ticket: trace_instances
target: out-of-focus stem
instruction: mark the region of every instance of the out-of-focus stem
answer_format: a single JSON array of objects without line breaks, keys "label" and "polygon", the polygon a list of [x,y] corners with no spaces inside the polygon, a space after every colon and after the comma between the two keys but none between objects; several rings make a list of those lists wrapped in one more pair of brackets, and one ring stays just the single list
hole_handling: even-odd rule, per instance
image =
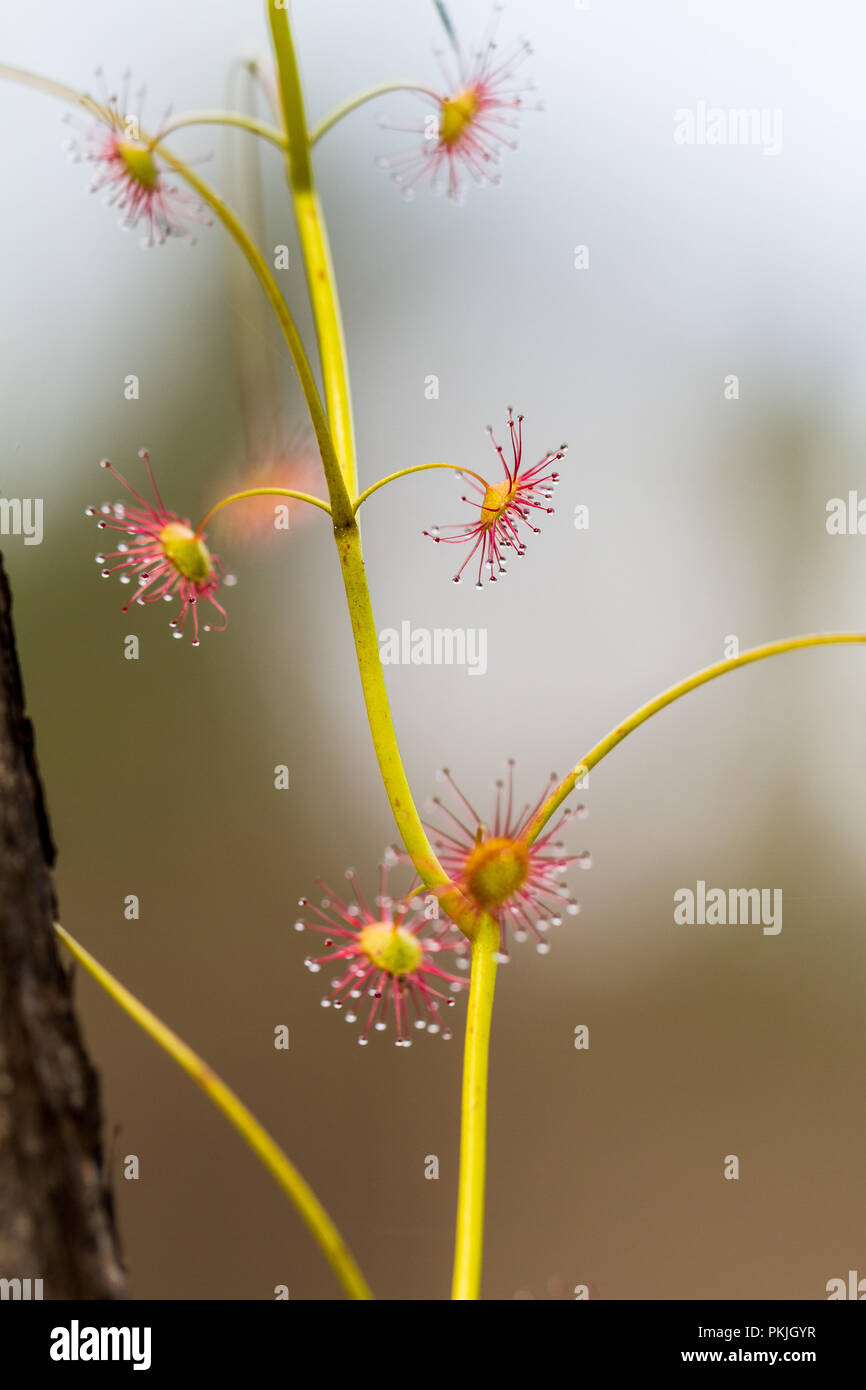
[{"label": "out-of-focus stem", "polygon": [[[246,258],[272,306],[295,365],[313,425],[334,510],[347,518],[352,515],[351,502],[343,480],[335,445],[307,356],[290,311],[264,258],[239,218],[220,196],[182,161],[161,145],[160,157],[165,164],[181,176],[211,210],[233,238]],[[0,78],[17,81],[84,108],[98,119],[111,120],[110,113],[88,96],[66,85],[17,68],[0,65]],[[147,144],[152,138],[142,132],[142,140]]]},{"label": "out-of-focus stem", "polygon": [[273,308],[294,361],[314,429],[333,508],[337,507],[347,514],[351,514],[351,504],[343,481],[337,452],[309,362],[299,334],[289,309],[265,260],[238,218],[219,195],[173,154],[161,147],[160,156],[164,162],[180,174],[215,214],[232,236],[248,260]]},{"label": "out-of-focus stem", "polygon": [[195,125],[212,124],[237,127],[265,139],[276,146],[285,154],[286,146],[286,137],[282,132],[264,122],[237,112],[217,110],[201,110],[179,114],[165,123],[157,136],[150,140],[151,147],[157,147],[162,140],[178,130]]},{"label": "out-of-focus stem", "polygon": [[364,104],[382,95],[398,91],[413,91],[428,96],[438,108],[442,103],[442,98],[430,88],[407,81],[397,81],[384,83],[365,89],[336,108],[314,127],[309,136],[310,146],[314,145],[343,118]]}]

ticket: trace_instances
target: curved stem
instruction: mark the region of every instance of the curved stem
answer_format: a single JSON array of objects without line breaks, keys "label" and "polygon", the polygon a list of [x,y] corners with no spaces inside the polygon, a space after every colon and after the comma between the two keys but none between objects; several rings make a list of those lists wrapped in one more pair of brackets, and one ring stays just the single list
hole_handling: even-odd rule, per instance
[{"label": "curved stem", "polygon": [[631,732],[668,705],[702,685],[729,672],[769,657],[810,647],[839,644],[866,643],[866,633],[847,632],[816,634],[781,640],[751,649],[735,657],[721,661],[696,673],[665,691],[638,709],[591,749],[554,790],[527,826],[523,837],[529,845],[533,843],[552,815],[571,792],[577,782]]},{"label": "curved stem", "polygon": [[83,108],[90,114],[99,119],[106,119],[109,114],[102,105],[89,95],[67,85],[32,72],[4,64],[0,64],[0,79],[15,81]]},{"label": "curved stem", "polygon": [[168,136],[176,131],[190,126],[204,124],[215,124],[238,127],[266,139],[285,153],[287,146],[286,137],[280,130],[254,118],[236,112],[215,110],[202,110],[181,114],[168,121],[161,129],[158,135],[149,140],[149,146],[152,150]]},{"label": "curved stem", "polygon": [[219,510],[232,503],[249,498],[268,495],[273,496],[283,496],[306,502],[318,508],[331,515],[331,509],[328,503],[312,495],[288,489],[264,487],[245,490],[228,496],[222,499],[211,508],[196,528],[195,535],[199,537],[210,520]]},{"label": "curved stem", "polygon": [[310,1187],[270,1135],[235,1094],[198,1055],[129,991],[59,924],[55,924],[55,933],[74,957],[119,1006],[184,1070],[209,1097],[258,1157],[290,1199],[328,1260],[348,1296],[356,1300],[370,1300],[372,1294],[338,1230]]},{"label": "curved stem", "polygon": [[489,1048],[499,935],[497,925],[488,918],[472,943],[472,966],[465,1040],[461,1116],[461,1139],[455,1257],[452,1294],[453,1300],[478,1300],[480,1292],[483,1244],[486,1156],[486,1127]]},{"label": "curved stem", "polygon": [[[237,216],[219,195],[182,161],[162,147],[159,156],[164,163],[182,177],[212,211],[233,238],[246,258],[272,306],[294,362],[312,421],[335,514],[339,511],[346,517],[351,516],[351,505],[342,476],[338,457],[312,371],[292,316],[275,280],[260,251]],[[0,77],[18,81],[66,101],[82,106],[99,119],[107,119],[110,115],[92,99],[70,87],[16,68],[0,64]],[[142,139],[147,141],[151,138],[143,134]]]},{"label": "curved stem", "polygon": [[[268,12],[277,62],[281,99],[289,146],[289,178],[304,255],[307,278],[319,340],[329,413],[346,484],[353,493],[357,490],[353,444],[349,385],[334,278],[323,222],[315,192],[305,111],[287,11],[274,0],[268,0]],[[413,799],[403,765],[392,720],[361,549],[360,533],[351,503],[347,512],[339,505],[329,479],[335,539],[338,548],[369,725],[382,779],[399,833],[422,882],[437,894],[440,904],[471,941],[477,930],[478,918],[458,887],[449,880],[428,838]]]},{"label": "curved stem", "polygon": [[439,106],[442,100],[439,94],[422,85],[398,80],[377,85],[364,90],[336,108],[314,127],[309,136],[309,142],[312,147],[344,117],[362,105],[382,95],[398,91],[412,91],[421,93],[429,97]]},{"label": "curved stem", "polygon": [[276,90],[276,85],[272,73],[264,71],[259,61],[255,57],[245,60],[238,60],[254,78],[258,83],[274,119],[279,120],[281,115],[279,102]]},{"label": "curved stem", "polygon": [[429,839],[415,804],[404,768],[390,710],[371,602],[361,553],[360,534],[355,522],[335,530],[358,665],[369,725],[382,780],[399,834],[420,879],[436,896],[440,905],[470,941],[475,939],[484,920],[443,868]]},{"label": "curved stem", "polygon": [[486,490],[489,486],[486,480],[473,471],[460,466],[444,462],[433,462],[411,466],[393,473],[384,477],[366,489],[355,501],[353,510],[356,513],[363,502],[374,493],[387,484],[410,474],[431,469],[450,469],[468,477],[472,477],[482,485]]},{"label": "curved stem", "polygon": [[422,882],[431,890],[441,890],[451,882],[440,864],[415,806],[403,765],[391,715],[379,650],[378,638],[361,554],[360,535],[356,522],[335,531],[368,720],[382,778],[396,824],[406,849]]},{"label": "curved stem", "polygon": [[[324,218],[315,187],[303,98],[287,9],[274,0],[268,0],[268,12],[278,71],[280,95],[288,145],[288,174],[308,283],[321,360],[328,417],[346,489],[352,497],[358,492],[351,404],[342,321]],[[348,520],[334,504],[334,521]]]},{"label": "curved stem", "polygon": [[295,365],[311,418],[334,511],[339,508],[350,515],[351,505],[342,477],[337,450],[302,341],[288,307],[266,262],[239,219],[220,196],[174,155],[161,147],[160,159],[184,178],[189,185],[213,211],[245,255],[274,310]]}]

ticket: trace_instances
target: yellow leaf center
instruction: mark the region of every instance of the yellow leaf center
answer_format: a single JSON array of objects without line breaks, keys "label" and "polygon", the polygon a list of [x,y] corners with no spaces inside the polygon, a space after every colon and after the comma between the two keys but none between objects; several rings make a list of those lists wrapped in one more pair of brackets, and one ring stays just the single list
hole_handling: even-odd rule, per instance
[{"label": "yellow leaf center", "polygon": [[482,521],[487,528],[492,527],[503,515],[513,500],[517,489],[515,484],[504,480],[498,484],[488,485],[482,504],[481,515]]},{"label": "yellow leaf center", "polygon": [[171,565],[184,577],[194,583],[201,584],[210,578],[214,571],[213,561],[207,546],[189,527],[179,522],[169,522],[160,533],[159,539],[164,555]]},{"label": "yellow leaf center", "polygon": [[423,960],[423,950],[413,934],[403,928],[384,922],[377,922],[364,927],[360,934],[360,947],[374,965],[392,976],[402,977],[416,970]]},{"label": "yellow leaf center", "polygon": [[134,181],[147,190],[153,189],[157,184],[159,173],[156,162],[150,149],[141,142],[119,137],[116,142],[116,148],[129,174]]},{"label": "yellow leaf center", "polygon": [[458,141],[472,121],[478,109],[479,101],[476,91],[472,88],[468,88],[443,102],[439,131],[439,140],[446,145],[451,145]]},{"label": "yellow leaf center", "polygon": [[495,837],[479,843],[468,857],[465,870],[466,885],[471,896],[479,905],[487,909],[494,909],[500,906],[518,890],[526,879],[529,868],[529,856],[527,848],[522,842],[503,837]]}]

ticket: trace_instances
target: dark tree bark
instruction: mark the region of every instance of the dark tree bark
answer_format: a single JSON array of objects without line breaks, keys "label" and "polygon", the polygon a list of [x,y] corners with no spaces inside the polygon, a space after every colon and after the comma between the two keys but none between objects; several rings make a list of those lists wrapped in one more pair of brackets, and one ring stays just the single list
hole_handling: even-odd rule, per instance
[{"label": "dark tree bark", "polygon": [[[98,1080],[84,1048],[73,1008],[70,980],[60,961],[54,929],[56,906],[51,870],[55,853],[36,763],[32,727],[24,712],[24,699],[11,616],[11,595],[0,555],[0,1279],[42,1279],[45,1299],[110,1299],[127,1297],[126,1279],[119,1257],[111,1200],[104,1180],[101,1145],[101,1119]],[[6,1297],[18,1294],[13,1284],[6,1286]]]}]

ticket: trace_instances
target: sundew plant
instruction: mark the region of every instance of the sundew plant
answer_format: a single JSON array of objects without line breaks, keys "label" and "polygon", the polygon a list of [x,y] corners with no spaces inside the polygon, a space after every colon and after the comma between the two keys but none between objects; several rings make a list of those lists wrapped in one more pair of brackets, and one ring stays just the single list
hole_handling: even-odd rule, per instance
[{"label": "sundew plant", "polygon": [[[316,491],[277,485],[270,481],[222,496],[203,516],[188,516],[180,462],[172,460],[170,493],[162,460],[149,454],[101,460],[101,493],[88,510],[94,532],[96,571],[127,614],[145,624],[167,624],[175,639],[204,649],[234,621],[232,585],[256,559],[255,545],[236,556],[212,536],[217,516],[242,515],[263,496],[325,514],[342,583],[366,719],[381,778],[369,801],[386,796],[394,831],[378,862],[357,864],[338,884],[311,878],[295,885],[298,968],[322,997],[321,1029],[347,1019],[342,1041],[365,1049],[365,1065],[375,1074],[381,1047],[463,1047],[462,1093],[454,1096],[453,1121],[460,1131],[452,1297],[475,1301],[482,1291],[489,1061],[497,977],[506,961],[510,986],[526,953],[555,954],[556,934],[578,929],[577,878],[591,866],[589,852],[577,838],[583,781],[617,745],[676,700],[741,667],[805,648],[866,642],[866,632],[838,631],[781,637],[698,670],[653,697],[587,749],[572,745],[571,724],[562,710],[560,735],[568,773],[550,778],[547,768],[514,765],[509,750],[479,739],[478,768],[443,767],[431,806],[410,786],[390,710],[380,634],[374,617],[362,544],[363,516],[383,489],[411,489],[413,474],[438,469],[443,487],[442,512],[416,540],[432,592],[453,582],[488,592],[534,582],[521,560],[557,524],[557,487],[580,462],[560,439],[575,422],[524,417],[520,400],[503,400],[469,466],[441,459],[413,462],[386,476],[377,476],[375,450],[356,438],[339,291],[315,174],[319,142],[372,101],[386,100],[380,168],[368,177],[389,180],[422,219],[426,200],[438,196],[454,204],[456,221],[467,197],[510,197],[520,178],[519,131],[524,122],[545,121],[544,96],[532,83],[532,51],[501,6],[493,6],[486,33],[464,33],[458,8],[433,0],[442,46],[436,84],[395,81],[363,89],[313,126],[287,1],[266,4],[273,61],[257,71],[273,113],[267,121],[238,110],[177,111],[151,124],[128,78],[99,77],[91,92],[78,91],[54,76],[1,67],[2,79],[29,85],[69,107],[69,148],[113,213],[156,256],[175,254],[171,244],[219,235],[231,238],[245,259],[291,357],[314,437],[320,481]],[[315,335],[300,332],[272,257],[211,180],[174,153],[173,134],[190,126],[226,126],[277,149],[285,170],[285,199],[294,211]],[[58,923],[57,936],[85,970],[194,1079],[253,1150],[302,1217],[348,1298],[371,1299],[361,1251],[351,1252],[327,1211],[328,1195],[301,1174],[244,1103],[209,1067]],[[447,719],[426,733],[437,762],[449,764]],[[531,627],[519,636],[528,662],[544,662]],[[477,775],[496,770],[490,800],[476,798]],[[320,768],[322,787],[338,786],[339,767]],[[560,706],[550,701],[544,717],[556,723]],[[349,639],[335,617],[335,641]],[[495,193],[505,166],[509,186]]]}]

